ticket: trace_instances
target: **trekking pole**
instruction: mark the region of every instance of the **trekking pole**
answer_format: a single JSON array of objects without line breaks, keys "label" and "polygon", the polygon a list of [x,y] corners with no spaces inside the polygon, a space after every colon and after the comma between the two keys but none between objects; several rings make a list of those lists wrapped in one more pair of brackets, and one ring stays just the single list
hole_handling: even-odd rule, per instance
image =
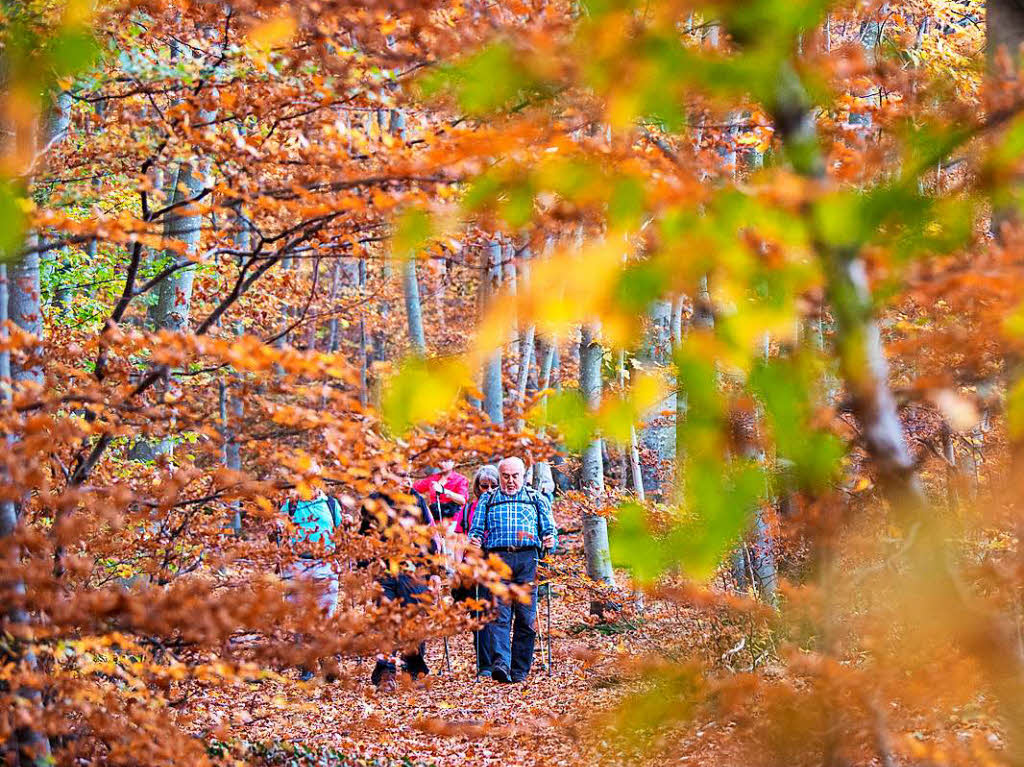
[{"label": "trekking pole", "polygon": [[[545,555],[545,549],[539,546],[534,549],[535,553],[535,564],[534,589],[537,596],[536,599],[537,604],[534,605],[536,620],[538,628],[540,627],[540,610],[539,605],[542,599],[541,589],[545,586],[545,582],[541,580],[540,567]],[[543,631],[539,631],[540,634],[542,658],[544,658],[544,652],[545,640]]]},{"label": "trekking pole", "polygon": [[544,553],[545,559],[545,566],[548,571],[548,575],[546,579],[546,628],[547,672],[549,678],[552,674],[552,655],[551,632],[551,592],[552,588],[551,569],[550,563],[546,560],[550,553],[546,549]]},{"label": "trekking pole", "polygon": [[552,582],[549,577],[546,598],[547,603],[546,608],[546,624],[547,646],[547,670],[549,678],[552,674],[552,646],[551,623],[551,598]]},{"label": "trekking pole", "polygon": [[[444,564],[445,570],[450,576],[450,564],[448,560],[448,552],[446,542],[444,536],[439,533],[438,538],[440,545],[438,553]],[[450,675],[452,671],[448,641],[448,636],[443,636],[443,650],[446,670]],[[440,497],[435,490],[435,504],[437,512],[437,517],[435,524],[440,532],[444,531],[442,520]]]},{"label": "trekking pole", "polygon": [[[480,665],[480,629],[478,629],[473,631],[474,643],[474,650],[475,656],[474,660],[476,668],[476,681],[479,680],[481,670]],[[475,583],[475,599],[478,604],[479,602],[479,583]]]}]

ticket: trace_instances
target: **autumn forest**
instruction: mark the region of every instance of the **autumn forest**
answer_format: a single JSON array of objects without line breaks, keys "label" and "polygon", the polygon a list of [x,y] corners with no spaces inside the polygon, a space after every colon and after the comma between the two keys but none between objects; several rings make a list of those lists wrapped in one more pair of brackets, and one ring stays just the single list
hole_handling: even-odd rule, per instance
[{"label": "autumn forest", "polygon": [[713,767],[1024,767],[1024,6],[1007,0],[0,0],[0,614],[0,754],[5,765],[265,765],[328,766],[709,765]]}]

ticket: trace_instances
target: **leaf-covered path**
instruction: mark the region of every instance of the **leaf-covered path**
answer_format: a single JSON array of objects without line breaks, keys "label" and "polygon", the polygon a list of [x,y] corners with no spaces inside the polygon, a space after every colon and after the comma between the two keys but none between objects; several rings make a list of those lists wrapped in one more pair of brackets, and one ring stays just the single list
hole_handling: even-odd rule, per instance
[{"label": "leaf-covered path", "polygon": [[[594,718],[612,712],[629,687],[618,664],[628,655],[655,647],[654,633],[665,632],[666,625],[655,620],[664,605],[648,605],[645,623],[631,624],[627,633],[597,631],[586,626],[591,592],[574,584],[557,583],[550,603],[554,661],[549,675],[545,666],[546,602],[542,597],[534,668],[526,684],[500,684],[486,678],[475,679],[471,634],[449,638],[450,674],[445,668],[442,640],[428,641],[426,656],[432,674],[421,682],[401,684],[396,691],[378,692],[369,682],[373,659],[344,661],[340,682],[326,682],[321,676],[303,684],[293,670],[259,682],[207,689],[198,692],[189,710],[193,732],[207,740],[252,746],[285,743],[323,755],[328,764],[333,755],[386,763],[405,760],[443,765],[471,762],[476,765],[574,764],[585,750],[597,759],[600,742]],[[583,572],[581,542],[569,537],[569,552],[559,557],[555,566],[564,573]]]}]

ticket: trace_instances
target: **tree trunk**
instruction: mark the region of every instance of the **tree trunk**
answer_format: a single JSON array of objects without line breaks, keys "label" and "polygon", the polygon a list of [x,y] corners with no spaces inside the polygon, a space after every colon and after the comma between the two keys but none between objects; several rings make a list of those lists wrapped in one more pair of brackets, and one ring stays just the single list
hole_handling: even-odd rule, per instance
[{"label": "tree trunk", "polygon": [[[540,347],[540,369],[538,381],[538,391],[545,392],[549,388],[554,357],[555,342],[541,340]],[[551,467],[548,462],[539,462],[535,464],[534,485],[539,491],[548,493],[550,497],[554,496],[555,484]],[[547,415],[547,394],[543,393],[541,397],[540,405],[542,414],[541,419],[542,423],[546,423]],[[540,433],[544,433],[543,427]]]},{"label": "tree trunk", "polygon": [[[223,461],[226,468],[235,471],[241,471],[241,449],[237,438],[238,428],[244,415],[244,405],[242,397],[237,394],[238,376],[232,369],[229,382],[220,380],[220,412],[224,444],[223,451]],[[248,223],[240,216],[235,216],[238,229],[234,237],[235,247],[239,252],[249,251],[251,247],[251,237]],[[230,504],[231,509],[230,526],[236,536],[242,536],[242,510],[240,501],[235,501]],[[235,336],[243,334],[244,327],[239,323],[235,327]]]},{"label": "tree trunk", "polygon": [[[10,376],[15,386],[20,383],[31,382],[42,384],[44,376],[41,357],[42,353],[43,319],[40,286],[40,261],[38,253],[30,253],[9,268],[7,311],[10,321],[22,331],[32,335],[37,341],[10,358]],[[33,233],[28,236],[26,243],[28,250],[37,247],[38,237]]]},{"label": "tree trunk", "polygon": [[[30,253],[8,268],[6,307],[8,319],[23,331],[32,334],[38,341],[18,355],[10,357],[11,380],[15,383],[28,382],[42,383],[44,376],[41,357],[42,353],[43,321],[40,275],[40,254]],[[65,140],[68,133],[72,98],[70,92],[62,91],[57,97],[43,131],[44,144],[40,149],[45,154]],[[38,235],[30,232],[26,244],[29,251],[38,244]]]},{"label": "tree trunk", "polygon": [[[504,425],[503,404],[502,349],[498,348],[485,362],[483,376],[484,410],[492,422],[499,425]],[[481,305],[485,310],[492,296],[496,295],[501,286],[501,267],[502,251],[501,244],[495,240],[490,243],[485,254],[483,264],[485,272],[481,284],[482,298]]]},{"label": "tree trunk", "polygon": [[[511,242],[507,242],[503,249],[501,269],[502,277],[502,289],[508,295],[513,296],[517,295],[518,288],[517,269],[517,257],[515,245]],[[509,330],[508,353],[511,378],[512,382],[518,382],[521,359],[519,326],[518,318],[514,318]]]},{"label": "tree trunk", "polygon": [[[592,579],[614,586],[614,573],[612,567],[606,517],[589,513],[584,515],[583,522],[584,549],[588,576]],[[594,412],[600,407],[602,392],[601,370],[603,350],[597,338],[598,331],[593,325],[582,328],[580,346],[580,389],[588,410]],[[583,455],[581,483],[584,491],[595,504],[600,502],[605,492],[602,441],[601,437],[596,437],[586,448]]]},{"label": "tree trunk", "polygon": [[[624,456],[623,487],[627,480],[631,481],[635,496],[641,502],[645,500],[645,489],[641,470],[639,453],[635,426],[631,425],[629,442],[623,452]],[[624,397],[627,387],[627,378],[625,362],[625,350],[619,350],[619,384]]]},{"label": "tree trunk", "polygon": [[[533,361],[535,346],[536,325],[531,323],[523,332],[519,342],[520,349],[517,388],[517,398],[520,404],[524,402]],[[519,265],[520,269],[519,280],[524,289],[528,289],[530,280],[530,264],[531,252],[527,246],[520,253]]]},{"label": "tree trunk", "polygon": [[[180,332],[187,331],[189,322],[195,266],[189,265],[163,278],[159,284],[157,302],[149,307],[149,318],[155,330],[163,329]],[[184,242],[186,255],[193,255],[198,251],[201,233],[201,217],[190,205],[184,205],[165,214],[163,230],[164,240]],[[194,198],[202,188],[202,179],[193,169],[191,164],[182,162],[179,166],[173,185],[169,186],[167,204],[172,205]],[[130,451],[130,459],[140,461],[150,461],[161,455],[170,455],[173,451],[173,441],[169,439],[153,440],[142,437],[135,442]],[[170,264],[178,262],[185,256],[172,250],[166,250],[163,259]]]},{"label": "tree trunk", "polygon": [[[12,389],[0,385],[0,398],[9,405],[14,385],[29,382],[41,384],[44,379],[42,356],[43,320],[40,277],[40,256],[32,252],[10,267],[0,263],[0,341],[7,341],[6,323],[8,319],[21,330],[34,336],[36,342],[23,351],[23,356],[14,357],[5,351],[0,351],[0,383],[12,381]],[[49,741],[44,733],[36,729],[34,723],[18,723],[3,747],[7,762],[26,766],[52,763]],[[58,95],[54,110],[44,130],[45,145],[40,148],[44,154],[65,139],[69,127],[71,98],[67,91]],[[23,647],[16,637],[0,654],[0,665],[15,667],[30,674],[37,670],[37,660],[32,650]],[[4,499],[0,504],[0,539],[12,535],[17,528],[19,512],[18,503]],[[21,684],[16,692],[28,714],[40,714],[43,706],[42,691],[33,684]],[[5,603],[2,607],[12,628],[30,623],[27,610]],[[25,595],[25,583],[17,581],[9,585],[12,594]],[[39,237],[31,232],[26,239],[27,250],[36,246]],[[9,554],[17,560],[19,554],[13,547]],[[4,435],[4,441],[10,444],[12,435]],[[0,474],[0,481],[7,482],[9,477]],[[16,561],[11,563],[14,570],[18,567]]]},{"label": "tree trunk", "polygon": [[[190,265],[164,278],[160,283],[157,303],[151,309],[151,318],[155,328],[176,331],[186,330],[189,322],[195,267]],[[187,205],[166,214],[164,225],[164,239],[184,242],[187,257],[198,253],[201,233],[201,216]],[[196,196],[202,188],[202,177],[192,163],[181,163],[169,204],[181,203]],[[165,255],[174,262],[184,257],[169,249]]]},{"label": "tree trunk", "polygon": [[410,342],[413,354],[420,357],[425,357],[427,351],[422,316],[422,307],[419,290],[415,256],[410,256],[403,262],[402,269],[403,286]]},{"label": "tree trunk", "polygon": [[[519,341],[518,377],[516,389],[516,399],[520,412],[518,427],[520,431],[524,428],[525,423],[523,410],[525,406],[525,400],[534,358],[536,326],[532,323],[525,328]],[[530,251],[528,246],[521,251],[519,262],[520,270],[519,281],[525,289],[528,289],[530,278]]]},{"label": "tree trunk", "polygon": [[[676,473],[675,477],[676,495],[681,498],[684,491],[685,478],[683,474],[684,459],[685,455],[684,430],[688,407],[688,400],[685,392],[680,387],[677,392],[676,407]],[[709,289],[709,277],[705,275],[700,278],[694,300],[691,324],[695,330],[711,333],[715,328],[715,317]],[[677,370],[677,381],[682,380]]]},{"label": "tree trunk", "polygon": [[336,314],[338,308],[337,305],[341,279],[342,265],[340,259],[335,259],[331,271],[330,300],[329,309],[333,315],[328,323],[326,348],[328,352],[335,353],[339,350],[340,342],[339,320]]},{"label": "tree trunk", "polygon": [[[662,478],[666,467],[672,465],[675,458],[675,443],[672,423],[663,413],[675,411],[678,394],[670,394],[644,414],[638,445],[642,445],[650,459],[641,465],[643,489],[657,499],[663,499],[663,487]],[[674,336],[671,331],[674,315],[672,302],[665,300],[657,300],[648,309],[648,325],[647,332],[638,356],[644,366],[654,369],[662,369],[668,364]]]},{"label": "tree trunk", "polygon": [[[6,762],[25,766],[51,763],[50,746],[46,735],[27,723],[17,725],[2,748]],[[13,604],[2,604],[2,609],[11,629],[0,655],[0,664],[30,674],[37,671],[37,662],[33,652],[23,646],[19,637],[28,630],[29,615],[26,610]],[[13,535],[18,525],[18,504],[10,499],[0,500],[0,540]],[[0,261],[0,346],[8,339],[7,323],[8,289],[7,266]],[[39,712],[43,705],[41,689],[31,684],[21,684],[17,691],[17,697],[23,701],[26,712]],[[0,349],[0,383],[11,378],[11,358],[9,352]],[[3,585],[2,591],[21,596],[27,594],[24,582],[16,580]],[[8,407],[11,402],[11,391],[5,386],[0,386],[0,400]],[[18,550],[12,547],[8,554],[13,560],[7,564],[11,571],[17,570]],[[0,482],[7,483],[9,479],[6,470],[0,472]],[[13,442],[10,434],[2,437],[8,446]]]},{"label": "tree trunk", "polygon": [[1024,7],[1016,0],[986,0],[986,51],[990,67],[994,67],[1001,49],[1005,50],[1015,71],[1006,74],[1015,77],[1020,67],[1021,45],[1024,40]]}]

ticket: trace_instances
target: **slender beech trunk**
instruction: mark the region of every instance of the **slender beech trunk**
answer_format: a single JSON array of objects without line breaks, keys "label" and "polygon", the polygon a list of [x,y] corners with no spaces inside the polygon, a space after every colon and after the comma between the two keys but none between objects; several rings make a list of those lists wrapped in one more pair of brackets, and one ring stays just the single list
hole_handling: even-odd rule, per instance
[{"label": "slender beech trunk", "polygon": [[[523,410],[525,406],[526,392],[528,387],[535,349],[536,324],[530,323],[523,331],[519,343],[518,376],[516,390],[516,400],[520,413],[518,428],[521,432],[525,425]],[[525,291],[529,288],[531,252],[528,246],[523,248],[518,259],[519,271],[519,282]]]},{"label": "slender beech trunk", "polygon": [[[986,50],[990,77],[999,80],[1018,80],[1020,75],[1021,55],[1021,46],[1024,41],[1024,7],[1016,0],[986,0]],[[994,200],[991,230],[998,240],[1002,241],[1004,225],[1014,223],[1020,219],[1012,202]],[[1005,62],[1009,67],[1008,71],[1001,65]]]},{"label": "slender beech trunk", "polygon": [[[177,331],[186,330],[189,323],[195,266],[188,266],[166,277],[160,283],[157,303],[151,307],[151,320],[156,328]],[[184,243],[186,255],[195,255],[199,248],[201,232],[201,216],[193,206],[185,205],[166,214],[164,224],[164,239]],[[182,163],[179,167],[173,191],[169,204],[177,204],[193,198],[201,191],[203,185],[201,174],[193,163]],[[173,262],[183,257],[176,252],[168,249],[164,257]]]},{"label": "slender beech trunk", "polygon": [[[631,424],[629,445],[625,451],[626,457],[627,470],[624,474],[624,483],[627,477],[631,480],[635,496],[641,502],[646,500],[645,490],[640,461],[636,428]],[[619,350],[619,364],[620,386],[624,394],[626,386],[625,350]]]},{"label": "slender beech trunk", "polygon": [[[552,340],[548,341],[541,340],[540,367],[538,382],[538,391],[546,392],[550,385],[556,343]],[[534,466],[534,485],[538,490],[553,495],[555,487],[551,466],[548,462],[537,462]],[[547,414],[547,393],[541,395],[540,406],[542,410],[541,422],[546,424]]]},{"label": "slender beech trunk", "polygon": [[[149,307],[149,318],[155,330],[163,329],[181,332],[187,330],[189,322],[195,267],[190,265],[163,278],[159,284],[157,302]],[[182,242],[188,255],[196,254],[199,247],[201,231],[201,217],[193,206],[185,205],[165,214],[163,229],[164,240]],[[184,202],[195,197],[202,188],[202,179],[189,163],[181,163],[173,183],[169,188],[168,205]],[[132,446],[130,456],[133,460],[146,461],[153,460],[159,455],[170,455],[173,451],[173,439],[154,440],[140,437]],[[173,249],[167,249],[163,255],[165,261],[172,264],[184,257]]]},{"label": "slender beech trunk", "polygon": [[[691,324],[695,330],[709,333],[715,330],[715,317],[709,289],[709,277],[705,275],[700,278],[693,304],[693,310]],[[683,469],[685,453],[684,430],[688,406],[688,400],[685,392],[679,387],[677,392],[676,409],[676,493],[678,497],[682,497],[685,479],[683,475]],[[677,370],[677,381],[683,380]]]},{"label": "slender beech trunk", "polygon": [[[765,516],[765,507],[759,504],[753,511],[753,521],[742,548],[749,576],[758,596],[764,601],[774,605],[777,601],[778,576],[776,562],[776,546],[771,526]],[[755,460],[767,469],[767,456],[764,450],[759,447],[756,432],[759,424],[764,424],[764,409],[759,407],[742,436],[734,441],[741,446],[745,458]],[[770,336],[765,334],[763,353],[763,359],[768,360],[770,352]],[[771,493],[767,487],[769,498]]]},{"label": "slender beech trunk", "polygon": [[[331,280],[329,297],[330,303],[329,307],[332,314],[337,312],[337,303],[341,280],[342,264],[340,260],[336,258],[333,263],[331,271]],[[337,352],[340,345],[340,325],[338,317],[335,313],[328,322],[326,350],[331,353]]]},{"label": "slender beech trunk", "polygon": [[[235,471],[241,471],[241,450],[237,436],[240,424],[244,415],[244,402],[238,391],[239,377],[233,370],[228,381],[220,380],[220,411],[223,439],[223,461],[226,468]],[[251,249],[251,234],[248,222],[241,216],[236,216],[237,231],[234,238],[235,248],[243,254]],[[230,527],[236,536],[242,536],[242,510],[240,501],[233,501],[231,505]],[[245,331],[240,322],[234,328],[236,337]]]},{"label": "slender beech trunk", "polygon": [[[504,423],[503,408],[502,349],[498,348],[484,363],[483,380],[484,409],[491,421],[499,425]],[[481,283],[483,294],[482,306],[486,308],[492,296],[496,295],[501,286],[501,268],[502,250],[500,242],[492,241],[486,250],[483,262],[485,273]]]},{"label": "slender beech trunk", "polygon": [[[14,385],[27,382],[42,383],[44,376],[42,360],[43,315],[40,274],[40,254],[30,253],[8,267],[7,298],[6,305],[8,318],[21,330],[32,335],[38,341],[10,358],[10,374]],[[63,142],[67,135],[70,123],[71,95],[62,91],[57,97],[44,127],[42,148],[48,152]],[[30,232],[26,242],[28,251],[35,248],[40,240],[38,234]]]},{"label": "slender beech trunk", "polygon": [[[639,445],[643,446],[648,461],[641,464],[642,484],[646,493],[659,500],[663,498],[663,476],[667,467],[672,465],[675,459],[675,443],[673,425],[665,413],[675,411],[677,395],[671,394],[643,415],[644,422],[639,433]],[[637,357],[644,367],[663,370],[669,364],[673,336],[670,330],[672,321],[672,305],[670,301],[659,300],[652,303],[648,311],[646,335]]]},{"label": "slender beech trunk", "polygon": [[[5,403],[10,404],[12,387],[29,382],[40,384],[44,381],[42,358],[43,316],[41,294],[39,253],[31,253],[9,267],[0,265],[0,339],[6,336],[6,321],[10,321],[21,330],[32,335],[37,341],[15,358],[7,352],[0,353],[0,395]],[[51,763],[50,745],[46,735],[29,723],[18,723],[3,747],[7,762],[25,766]],[[71,100],[69,94],[62,92],[58,96],[43,132],[42,152],[48,152],[66,137],[69,125]],[[0,665],[20,665],[25,672],[35,672],[37,663],[34,653],[15,640],[0,654]],[[17,528],[19,512],[18,503],[6,499],[0,503],[0,539],[12,535]],[[19,687],[16,694],[23,702],[27,714],[40,713],[43,705],[42,692],[35,685],[26,684]],[[4,604],[3,609],[13,627],[30,623],[28,611],[11,604]],[[23,582],[10,583],[11,593],[24,595],[26,591]],[[31,232],[26,241],[27,249],[33,248],[38,241],[38,235]],[[10,443],[12,435],[3,435],[4,441]],[[16,558],[19,554],[13,548],[9,555]],[[0,475],[0,482],[8,478]]]},{"label": "slender beech trunk", "polygon": [[410,343],[414,354],[420,357],[425,357],[427,352],[422,315],[422,304],[420,298],[415,256],[411,255],[402,263],[402,280]]},{"label": "slender beech trunk", "polygon": [[[5,754],[7,762],[24,767],[51,763],[50,746],[46,735],[25,722],[17,726],[0,749]],[[14,668],[20,665],[23,672],[32,673],[37,670],[37,660],[32,650],[22,646],[18,638],[28,630],[29,614],[25,609],[11,602],[0,606],[10,626],[9,639],[0,652],[0,664]],[[15,501],[6,498],[0,501],[0,541],[15,534],[18,524],[19,508]],[[8,290],[7,267],[0,259],[0,346],[8,339],[7,322]],[[0,399],[5,409],[11,404],[11,390],[7,384],[11,379],[11,354],[5,350],[0,350]],[[33,685],[25,684],[18,688],[17,694],[28,713],[41,711],[42,706],[42,691]],[[25,584],[19,580],[0,585],[0,592],[21,596],[26,594]],[[9,568],[12,572],[17,570],[18,550],[13,546],[8,553],[10,559]],[[13,442],[12,435],[4,434],[2,438],[8,451]],[[0,470],[0,482],[8,484],[9,477],[5,468]]]},{"label": "slender beech trunk", "polygon": [[[606,517],[589,513],[583,516],[583,535],[587,574],[591,579],[614,586],[614,573],[612,568]],[[581,331],[580,352],[580,389],[588,410],[594,412],[600,407],[602,392],[601,372],[603,351],[598,339],[598,329],[593,326],[585,326]],[[602,441],[602,437],[596,437],[586,448],[583,455],[581,483],[584,491],[595,503],[599,503],[605,492]]]},{"label": "slender beech trunk", "polygon": [[[518,290],[517,267],[517,256],[514,242],[508,241],[503,248],[501,269],[502,277],[502,289],[507,295],[515,296]],[[512,382],[518,382],[520,365],[520,339],[518,318],[514,317],[509,329],[508,344],[507,349]]]}]

